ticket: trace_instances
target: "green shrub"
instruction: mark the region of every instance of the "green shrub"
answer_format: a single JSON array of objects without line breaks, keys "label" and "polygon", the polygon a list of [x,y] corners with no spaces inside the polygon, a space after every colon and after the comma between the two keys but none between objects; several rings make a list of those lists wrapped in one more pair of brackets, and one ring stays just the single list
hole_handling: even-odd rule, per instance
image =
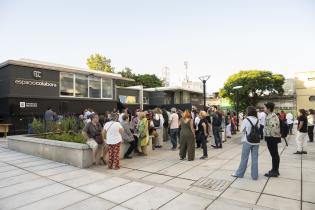
[{"label": "green shrub", "polygon": [[60,120],[59,124],[60,132],[74,132],[78,130],[77,127],[77,123],[75,117],[66,117],[61,120]]},{"label": "green shrub", "polygon": [[84,143],[85,143],[85,140],[81,133],[63,133],[59,134],[53,133],[51,134],[47,134],[46,137],[47,139],[54,140],[62,141],[67,142]]},{"label": "green shrub", "polygon": [[44,125],[43,121],[35,119],[34,119],[32,123],[32,128],[35,134],[39,134],[44,133],[45,129],[44,130]]}]

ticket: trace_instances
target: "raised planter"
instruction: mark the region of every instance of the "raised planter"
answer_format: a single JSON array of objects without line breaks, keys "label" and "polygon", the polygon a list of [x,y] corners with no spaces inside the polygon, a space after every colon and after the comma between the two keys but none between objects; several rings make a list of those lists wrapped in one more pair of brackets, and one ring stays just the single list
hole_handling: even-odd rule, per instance
[{"label": "raised planter", "polygon": [[[66,142],[54,140],[50,140],[22,135],[17,135],[13,136],[7,136],[9,149],[39,157],[63,163],[82,168],[86,168],[92,166],[92,151],[87,144],[83,144],[70,142]],[[123,143],[121,147],[120,154],[121,159],[128,148],[128,145]],[[152,145],[151,137],[149,144]],[[153,147],[149,146],[149,151]]]}]

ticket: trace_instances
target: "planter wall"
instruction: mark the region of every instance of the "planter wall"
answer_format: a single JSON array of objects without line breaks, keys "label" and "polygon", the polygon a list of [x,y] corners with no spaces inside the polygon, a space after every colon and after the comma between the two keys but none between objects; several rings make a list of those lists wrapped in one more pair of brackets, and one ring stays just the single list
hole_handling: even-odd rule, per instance
[{"label": "planter wall", "polygon": [[[7,136],[9,149],[39,157],[63,163],[82,168],[86,168],[92,166],[92,151],[88,145],[79,143],[67,142],[37,138],[23,135],[17,135],[13,136]],[[121,159],[127,150],[129,145],[123,143],[121,146],[120,155]],[[151,151],[152,145],[152,141],[150,137],[150,142],[148,147],[148,151]],[[98,154],[100,155],[100,151]]]}]

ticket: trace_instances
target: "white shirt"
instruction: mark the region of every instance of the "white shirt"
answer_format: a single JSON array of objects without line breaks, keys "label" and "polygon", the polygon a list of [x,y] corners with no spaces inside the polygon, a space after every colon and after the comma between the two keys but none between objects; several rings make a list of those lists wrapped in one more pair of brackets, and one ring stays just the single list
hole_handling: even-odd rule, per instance
[{"label": "white shirt", "polygon": [[286,116],[287,122],[287,124],[293,124],[293,117],[292,113],[288,113]]},{"label": "white shirt", "polygon": [[[265,125],[266,113],[264,112],[259,112],[258,114],[259,124],[264,126]],[[246,121],[248,121],[247,119]]]},{"label": "white shirt", "polygon": [[172,113],[170,116],[169,120],[170,122],[170,129],[178,129],[179,127],[179,118],[177,113]]},{"label": "white shirt", "polygon": [[196,129],[197,130],[198,130],[198,126],[200,121],[200,117],[198,116],[196,116],[194,123],[195,123]]},{"label": "white shirt", "polygon": [[106,143],[109,144],[116,144],[122,141],[122,137],[119,131],[120,128],[122,128],[121,124],[119,122],[115,122],[111,121],[105,124],[103,129],[106,131]]},{"label": "white shirt", "polygon": [[[242,123],[240,131],[242,132],[242,135],[241,142],[245,142],[252,145],[257,145],[260,143],[249,143],[247,140],[246,131],[248,135],[249,134],[251,130],[251,126],[252,127],[250,123],[247,119],[244,119]],[[256,117],[250,116],[249,115],[249,120],[254,124],[252,125],[256,125],[258,119]]]},{"label": "white shirt", "polygon": [[121,113],[119,116],[118,120],[121,124],[123,121],[123,119],[122,118],[125,113]]},{"label": "white shirt", "polygon": [[314,126],[314,115],[309,114],[307,117],[308,122],[308,126]]},{"label": "white shirt", "polygon": [[163,115],[161,114],[155,114],[154,117],[155,120],[160,120],[160,126],[156,128],[163,128],[164,120]]}]

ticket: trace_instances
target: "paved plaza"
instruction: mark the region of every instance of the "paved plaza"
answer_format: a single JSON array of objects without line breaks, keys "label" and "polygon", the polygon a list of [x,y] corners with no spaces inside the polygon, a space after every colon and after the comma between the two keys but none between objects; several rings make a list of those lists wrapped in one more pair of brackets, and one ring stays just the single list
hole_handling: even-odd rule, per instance
[{"label": "paved plaza", "polygon": [[[87,169],[82,169],[17,152],[7,149],[7,143],[4,139],[0,139],[0,210],[12,209],[35,210],[43,209],[47,210],[52,209],[82,210],[91,209],[96,210],[101,209],[126,210],[130,209],[141,210],[159,209],[164,210],[200,210],[204,209],[211,210],[215,209],[222,210],[257,210],[272,209],[295,210],[301,209],[306,210],[315,210],[315,144],[309,144],[308,155],[292,155],[296,150],[293,136],[289,136],[289,147],[285,147],[284,143],[280,144],[281,161],[279,178],[267,178],[262,175],[271,168],[271,158],[264,142],[261,144],[259,160],[259,181],[252,181],[248,170],[244,179],[234,178],[230,176],[238,166],[240,158],[241,148],[239,138],[235,137],[227,142],[222,150],[209,149],[209,158],[205,160],[185,161],[179,161],[178,152],[170,151],[168,145],[159,150],[152,151],[148,157],[138,157],[128,160],[122,160],[122,168],[118,170],[109,170],[103,166],[99,166]],[[196,157],[200,157],[202,152],[199,148],[196,152]]]}]

